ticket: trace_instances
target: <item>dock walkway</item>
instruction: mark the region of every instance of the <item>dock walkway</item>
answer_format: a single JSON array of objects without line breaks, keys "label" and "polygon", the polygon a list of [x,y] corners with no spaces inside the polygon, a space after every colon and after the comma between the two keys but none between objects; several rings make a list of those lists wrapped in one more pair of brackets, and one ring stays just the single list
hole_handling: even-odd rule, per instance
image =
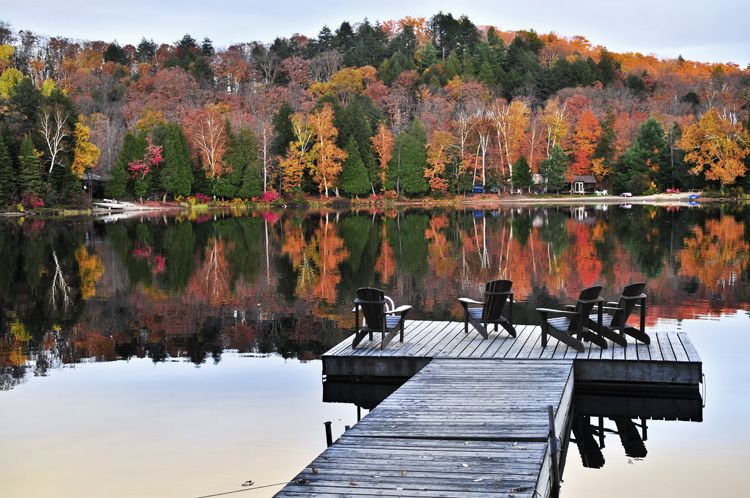
[{"label": "dock walkway", "polygon": [[550,462],[548,405],[554,408],[557,438],[568,422],[573,391],[572,360],[531,361],[507,360],[484,361],[439,359],[434,360],[343,435],[276,496],[344,496],[367,495],[390,496],[479,496],[496,495],[521,497],[548,496],[550,484]]}]

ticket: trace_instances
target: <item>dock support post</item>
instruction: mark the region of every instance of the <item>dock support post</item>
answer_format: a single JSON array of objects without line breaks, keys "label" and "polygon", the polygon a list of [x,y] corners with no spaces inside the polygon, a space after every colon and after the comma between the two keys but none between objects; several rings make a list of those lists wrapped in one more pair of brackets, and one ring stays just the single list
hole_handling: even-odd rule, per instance
[{"label": "dock support post", "polygon": [[551,461],[551,484],[550,495],[552,498],[556,498],[559,496],[560,484],[561,480],[560,478],[559,455],[560,452],[559,441],[556,435],[554,412],[553,406],[548,404],[549,430],[550,449]]},{"label": "dock support post", "polygon": [[332,437],[332,422],[330,421],[326,421],[328,422],[324,422],[326,437],[326,441],[327,447],[329,447],[333,444]]}]

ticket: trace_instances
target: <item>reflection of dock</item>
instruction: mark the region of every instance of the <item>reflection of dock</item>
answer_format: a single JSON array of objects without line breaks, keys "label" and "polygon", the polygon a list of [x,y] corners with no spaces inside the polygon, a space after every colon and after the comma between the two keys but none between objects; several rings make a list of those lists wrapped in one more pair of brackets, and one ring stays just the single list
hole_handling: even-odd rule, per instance
[{"label": "reflection of dock", "polygon": [[[597,466],[595,435],[603,442],[603,433],[587,422],[593,417],[614,417],[622,440],[632,446],[643,442],[636,429],[642,427],[645,441],[645,418],[702,420],[701,397],[683,393],[696,393],[702,376],[702,364],[689,339],[682,333],[653,333],[651,345],[629,343],[627,348],[611,345],[602,351],[597,345],[580,354],[553,340],[546,349],[541,348],[539,326],[517,326],[518,338],[495,332],[485,341],[472,329],[467,335],[461,322],[409,321],[403,343],[393,343],[382,352],[375,343],[365,342],[352,351],[350,338],[323,354],[326,400],[356,402],[360,406],[371,406],[386,398],[307,467],[277,496],[372,496],[468,496],[491,495],[525,497],[555,497],[571,427],[579,446],[589,441],[591,466]],[[643,394],[676,390],[683,394],[667,398]],[[587,387],[576,394],[576,418],[572,414],[574,384]],[[599,396],[614,384],[621,386],[617,395]],[[388,379],[411,378],[398,389]],[[549,437],[552,429],[563,445],[556,452],[557,440]],[[366,393],[372,384],[375,390],[371,399]],[[359,392],[346,382],[359,382]],[[629,419],[640,418],[640,426]]]}]

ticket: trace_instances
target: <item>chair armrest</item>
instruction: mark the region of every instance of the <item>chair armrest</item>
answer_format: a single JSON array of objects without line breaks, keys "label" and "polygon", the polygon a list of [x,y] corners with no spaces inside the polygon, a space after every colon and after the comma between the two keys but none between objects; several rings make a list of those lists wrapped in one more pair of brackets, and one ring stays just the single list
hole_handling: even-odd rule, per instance
[{"label": "chair armrest", "polygon": [[576,306],[577,305],[570,304],[569,305],[565,305],[565,308],[568,310],[575,310]]},{"label": "chair armrest", "polygon": [[412,306],[406,305],[402,305],[397,308],[385,312],[385,314],[403,314],[403,313],[412,309]]},{"label": "chair armrest", "polygon": [[622,311],[623,309],[624,308],[616,307],[606,307],[606,306],[602,308],[603,310],[616,311]]},{"label": "chair armrest", "polygon": [[577,316],[581,314],[579,312],[562,310],[557,309],[541,308],[536,308],[536,311],[545,314],[555,314],[571,316]]},{"label": "chair armrest", "polygon": [[588,304],[595,303],[593,304],[599,303],[603,303],[604,301],[604,299],[600,297],[599,298],[588,300],[579,300],[576,302],[583,304]]},{"label": "chair armrest", "polygon": [[616,306],[620,303],[616,302],[607,302],[604,304],[612,306]]},{"label": "chair armrest", "polygon": [[483,305],[486,303],[478,301],[468,298],[458,298],[458,301],[462,303],[470,304]]},{"label": "chair armrest", "polygon": [[626,300],[639,300],[644,299],[648,296],[647,295],[643,293],[637,296],[621,296],[621,299]]}]

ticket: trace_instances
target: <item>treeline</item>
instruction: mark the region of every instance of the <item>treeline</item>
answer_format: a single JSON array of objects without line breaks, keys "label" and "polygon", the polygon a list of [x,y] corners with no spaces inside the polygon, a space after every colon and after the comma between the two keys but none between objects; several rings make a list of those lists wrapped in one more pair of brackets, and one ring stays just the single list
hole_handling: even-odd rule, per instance
[{"label": "treeline", "polygon": [[747,172],[750,137],[748,133],[748,71],[731,64],[708,64],[610,52],[579,37],[568,38],[531,31],[506,32],[474,24],[467,18],[440,13],[429,19],[411,18],[381,23],[343,23],[333,31],[325,26],[315,38],[295,35],[268,43],[241,43],[217,50],[208,38],[200,42],[189,35],[172,44],[159,44],[144,38],[137,46],[97,41],[80,42],[58,37],[47,38],[0,22],[0,204],[72,203],[83,199],[80,182],[106,182],[106,194],[112,197],[182,197],[197,193],[222,198],[253,198],[268,192],[358,196],[376,194],[413,196],[459,194],[477,185],[505,189],[567,190],[576,176],[594,176],[599,187],[638,194],[674,188],[750,189]]}]

